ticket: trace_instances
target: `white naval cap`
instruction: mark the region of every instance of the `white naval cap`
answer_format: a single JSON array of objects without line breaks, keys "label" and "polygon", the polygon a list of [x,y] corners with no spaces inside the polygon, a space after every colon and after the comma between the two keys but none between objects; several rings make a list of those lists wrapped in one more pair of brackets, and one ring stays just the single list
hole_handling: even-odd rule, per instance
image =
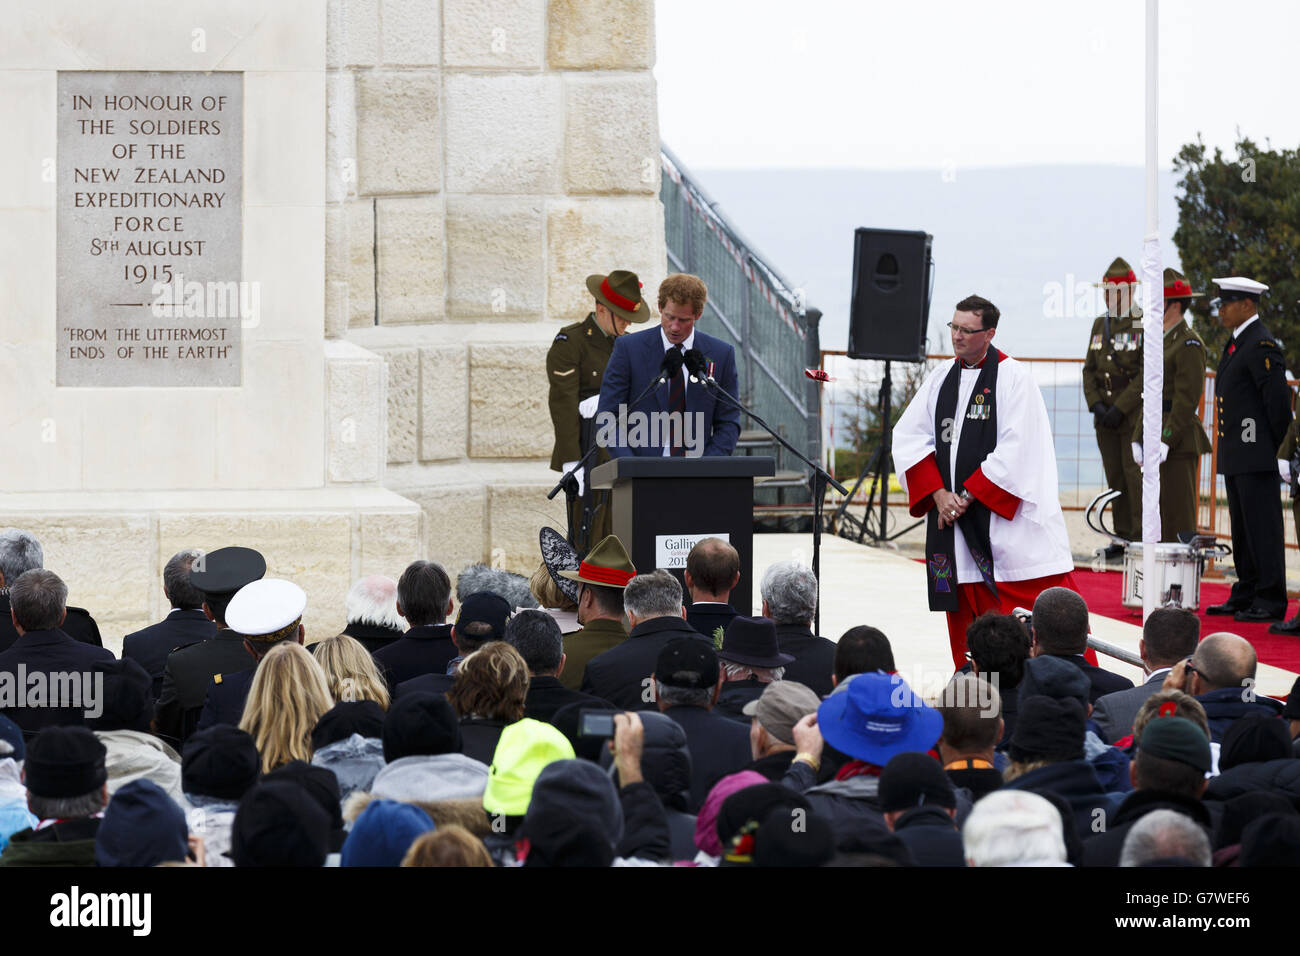
[{"label": "white naval cap", "polygon": [[276,634],[301,619],[306,606],[306,594],[298,585],[284,579],[266,578],[249,583],[238,591],[226,609],[225,622],[230,629],[249,638],[263,637],[277,639],[283,635]]},{"label": "white naval cap", "polygon": [[1249,278],[1243,277],[1224,277],[1211,279],[1213,283],[1220,287],[1220,291],[1229,291],[1255,295],[1268,291],[1268,286]]}]

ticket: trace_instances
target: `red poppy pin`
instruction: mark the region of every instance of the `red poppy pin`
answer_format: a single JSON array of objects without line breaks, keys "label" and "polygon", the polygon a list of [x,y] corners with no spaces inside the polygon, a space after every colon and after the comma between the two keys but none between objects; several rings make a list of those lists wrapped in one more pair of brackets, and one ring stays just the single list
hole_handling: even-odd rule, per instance
[{"label": "red poppy pin", "polygon": [[1159,716],[1164,717],[1174,716],[1177,712],[1177,704],[1173,701],[1166,701],[1159,706]]},{"label": "red poppy pin", "polygon": [[1228,354],[1231,355],[1235,352],[1235,343],[1229,345]]}]

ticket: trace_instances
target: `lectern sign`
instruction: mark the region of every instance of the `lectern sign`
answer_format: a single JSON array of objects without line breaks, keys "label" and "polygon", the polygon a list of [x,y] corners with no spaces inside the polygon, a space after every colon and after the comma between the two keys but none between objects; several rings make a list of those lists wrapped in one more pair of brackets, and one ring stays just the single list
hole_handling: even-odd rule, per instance
[{"label": "lectern sign", "polygon": [[700,533],[659,535],[655,535],[655,567],[663,569],[685,569],[688,554],[698,542],[707,538],[718,538],[730,544],[730,535],[726,532],[716,532],[714,533]]},{"label": "lectern sign", "polygon": [[239,386],[241,329],[261,319],[258,284],[242,281],[243,81],[242,73],[59,72],[57,126],[57,384],[61,386]]}]

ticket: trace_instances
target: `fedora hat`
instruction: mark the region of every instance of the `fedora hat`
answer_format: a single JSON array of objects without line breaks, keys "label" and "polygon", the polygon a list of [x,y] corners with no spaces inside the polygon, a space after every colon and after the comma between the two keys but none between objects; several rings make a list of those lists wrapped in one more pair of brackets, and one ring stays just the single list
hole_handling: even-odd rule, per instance
[{"label": "fedora hat", "polygon": [[771,619],[736,616],[726,627],[721,649],[716,653],[721,660],[752,667],[769,668],[783,667],[795,661],[794,656],[780,652],[775,623]]},{"label": "fedora hat", "polygon": [[601,539],[579,564],[577,570],[561,570],[558,575],[569,580],[597,586],[623,588],[637,573],[625,548],[614,534]]},{"label": "fedora hat", "polygon": [[633,323],[641,323],[647,321],[650,316],[649,307],[642,296],[641,289],[642,285],[635,273],[624,270],[615,270],[608,275],[594,274],[587,277],[586,282],[587,287],[596,300],[607,307],[616,315]]},{"label": "fedora hat", "polygon": [[1172,268],[1166,267],[1163,272],[1163,298],[1168,299],[1189,299],[1199,297],[1203,297],[1204,293],[1192,291],[1190,286],[1183,274]]}]

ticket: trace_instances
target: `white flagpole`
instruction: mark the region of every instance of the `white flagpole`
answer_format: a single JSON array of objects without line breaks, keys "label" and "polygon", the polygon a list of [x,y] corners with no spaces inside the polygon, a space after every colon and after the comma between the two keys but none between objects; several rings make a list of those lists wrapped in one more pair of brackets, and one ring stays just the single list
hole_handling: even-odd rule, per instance
[{"label": "white flagpole", "polygon": [[1161,537],[1160,514],[1160,448],[1163,405],[1163,268],[1159,237],[1158,192],[1159,155],[1158,150],[1158,67],[1159,63],[1158,0],[1146,0],[1146,105],[1145,110],[1146,142],[1145,173],[1146,211],[1142,271],[1144,295],[1144,383],[1142,432],[1143,436],[1142,525],[1143,559],[1143,621],[1159,605],[1162,597],[1156,573],[1155,549]]}]

